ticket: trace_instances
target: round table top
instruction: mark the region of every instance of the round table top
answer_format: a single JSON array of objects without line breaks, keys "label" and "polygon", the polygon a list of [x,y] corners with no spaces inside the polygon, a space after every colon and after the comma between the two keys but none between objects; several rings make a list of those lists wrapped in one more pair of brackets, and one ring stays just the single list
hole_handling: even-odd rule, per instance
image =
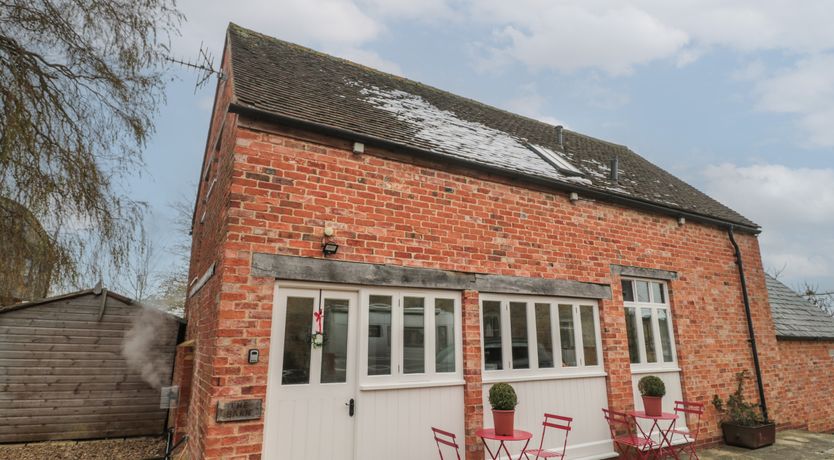
[{"label": "round table top", "polygon": [[662,412],[661,415],[649,415],[644,411],[632,411],[627,413],[632,416],[637,418],[657,420],[673,420],[677,418],[677,415],[673,413]]},{"label": "round table top", "polygon": [[476,431],[476,436],[486,439],[502,441],[518,441],[527,440],[532,438],[532,433],[526,431],[520,430],[514,430],[512,435],[508,436],[496,435],[493,427],[488,429],[480,429]]}]

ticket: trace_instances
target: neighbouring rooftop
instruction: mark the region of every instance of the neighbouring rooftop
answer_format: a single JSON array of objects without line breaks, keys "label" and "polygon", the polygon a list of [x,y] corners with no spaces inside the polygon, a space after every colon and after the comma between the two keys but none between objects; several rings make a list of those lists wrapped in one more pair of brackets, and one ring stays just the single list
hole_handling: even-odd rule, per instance
[{"label": "neighbouring rooftop", "polygon": [[[374,139],[430,155],[436,160],[450,159],[516,176],[533,178],[578,191],[587,191],[663,208],[673,215],[678,211],[756,230],[758,225],[648,161],[625,146],[604,141],[569,130],[562,130],[562,144],[555,126],[480,103],[476,101],[274,38],[231,24],[228,33],[233,87],[233,110],[247,109],[257,113],[356,135],[356,139]],[[610,168],[614,158],[618,159],[618,180],[612,180]]]},{"label": "neighbouring rooftop", "polygon": [[777,337],[788,339],[823,340],[834,340],[834,317],[828,315],[819,308],[775,278],[765,274],[770,304]]}]

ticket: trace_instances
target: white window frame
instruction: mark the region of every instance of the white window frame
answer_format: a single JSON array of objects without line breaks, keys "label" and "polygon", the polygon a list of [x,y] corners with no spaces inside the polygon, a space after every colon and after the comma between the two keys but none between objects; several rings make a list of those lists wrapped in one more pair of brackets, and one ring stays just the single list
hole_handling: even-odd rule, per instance
[{"label": "white window frame", "polygon": [[[630,363],[632,371],[678,371],[678,365],[675,334],[671,308],[669,300],[668,284],[664,281],[655,279],[630,277],[622,277],[621,281],[632,282],[632,288],[634,297],[634,301],[626,301],[623,296],[624,308],[635,308],[636,328],[638,345],[639,363]],[[651,321],[656,353],[658,362],[648,362],[645,344],[641,309],[651,309]],[[658,314],[660,310],[666,311],[670,337],[670,343],[672,358],[672,362],[665,362],[663,358],[663,351],[660,333]],[[649,282],[649,302],[639,302],[636,282]],[[650,283],[660,284],[663,294],[663,302],[659,302],[654,298],[655,294]]]},{"label": "white window frame", "polygon": [[[462,323],[461,300],[461,292],[449,291],[372,288],[360,291],[359,369],[359,381],[361,389],[377,389],[394,388],[398,386],[433,386],[447,384],[460,384],[463,380]],[[370,296],[392,296],[391,343],[391,373],[386,375],[368,375],[368,329],[370,316],[369,312]],[[404,374],[404,316],[403,297],[419,297],[424,299],[424,373]],[[435,316],[432,312],[437,298],[453,300],[454,308],[455,372],[436,372],[436,331]]]},{"label": "white window frame", "polygon": [[[480,294],[479,309],[481,344],[481,368],[484,375],[484,381],[494,381],[504,379],[551,377],[594,374],[604,373],[599,310],[598,302],[589,299],[489,294]],[[502,370],[487,370],[485,366],[483,305],[485,301],[500,301]],[[529,368],[512,369],[512,353],[510,315],[510,303],[523,302],[527,304],[527,331]],[[553,346],[554,368],[538,368],[538,337],[536,332],[535,303],[545,303],[550,304],[551,339]],[[572,305],[577,366],[563,366],[561,356],[561,340],[558,311],[558,305]],[[584,359],[580,306],[592,307],[594,324],[597,359],[597,365],[584,365]]]}]

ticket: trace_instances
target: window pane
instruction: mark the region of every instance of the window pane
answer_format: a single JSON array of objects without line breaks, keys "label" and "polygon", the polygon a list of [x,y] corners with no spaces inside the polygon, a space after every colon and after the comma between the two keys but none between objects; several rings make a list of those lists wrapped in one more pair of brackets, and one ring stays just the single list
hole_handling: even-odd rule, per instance
[{"label": "window pane", "polygon": [[633,302],[634,300],[633,281],[629,280],[622,280],[621,282],[623,294],[623,301]]},{"label": "window pane", "polygon": [[550,304],[542,303],[536,303],[535,308],[536,328],[538,347],[537,351],[539,368],[550,368],[554,367],[551,322]]},{"label": "window pane", "polygon": [[665,298],[662,286],[660,283],[651,283],[653,298],[653,303],[665,303]]},{"label": "window pane", "polygon": [[665,309],[658,309],[657,312],[660,334],[663,358],[664,362],[673,362],[673,357],[671,345],[671,330],[668,319],[667,312]]},{"label": "window pane", "polygon": [[647,308],[641,308],[642,325],[647,362],[657,362],[657,357],[655,347],[654,334],[651,316],[651,309]]},{"label": "window pane", "polygon": [[324,311],[323,328],[324,342],[322,350],[321,375],[321,383],[346,383],[347,355],[348,315],[348,299],[324,299]]},{"label": "window pane", "polygon": [[436,372],[455,372],[456,368],[455,363],[455,328],[454,301],[451,299],[435,299],[435,331],[436,345],[435,349],[436,355]]},{"label": "window pane", "polygon": [[527,332],[527,307],[526,303],[520,302],[510,302],[510,319],[512,346],[512,367],[515,369],[529,368],[529,352]]},{"label": "window pane", "polygon": [[387,296],[371,295],[369,298],[369,319],[368,342],[368,375],[391,375],[391,330],[392,308],[392,296]]},{"label": "window pane", "polygon": [[312,330],[312,323],[314,308],[314,298],[289,297],[287,301],[283,356],[282,384],[308,384],[310,372],[311,345],[310,340]]},{"label": "window pane", "polygon": [[559,316],[562,366],[577,366],[576,348],[574,332],[573,309],[571,305],[559,305]]},{"label": "window pane", "polygon": [[586,305],[580,305],[580,316],[582,332],[584,364],[588,366],[598,365],[596,339],[596,334],[594,318],[594,307]]},{"label": "window pane", "polygon": [[650,302],[649,293],[649,283],[644,281],[636,281],[637,297],[638,302]]},{"label": "window pane", "polygon": [[484,356],[485,370],[499,370],[503,368],[502,360],[501,337],[501,325],[500,302],[496,301],[484,301],[482,306],[484,349]]},{"label": "window pane", "polygon": [[636,309],[632,307],[625,308],[625,318],[626,322],[629,353],[630,363],[640,363],[639,348],[639,342],[637,330],[637,324]]},{"label": "window pane", "polygon": [[424,342],[425,328],[424,299],[415,297],[403,297],[403,318],[404,322],[403,341],[403,363],[404,373],[408,374],[425,372],[425,340]]}]

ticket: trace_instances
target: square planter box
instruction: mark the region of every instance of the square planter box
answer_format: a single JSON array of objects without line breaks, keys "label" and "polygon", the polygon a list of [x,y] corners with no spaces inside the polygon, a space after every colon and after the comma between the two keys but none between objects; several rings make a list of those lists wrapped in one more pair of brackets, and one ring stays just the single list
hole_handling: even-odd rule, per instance
[{"label": "square planter box", "polygon": [[743,426],[725,422],[721,425],[723,433],[724,442],[728,445],[736,446],[751,449],[756,449],[771,445],[775,442],[776,425],[772,423],[756,426]]}]

